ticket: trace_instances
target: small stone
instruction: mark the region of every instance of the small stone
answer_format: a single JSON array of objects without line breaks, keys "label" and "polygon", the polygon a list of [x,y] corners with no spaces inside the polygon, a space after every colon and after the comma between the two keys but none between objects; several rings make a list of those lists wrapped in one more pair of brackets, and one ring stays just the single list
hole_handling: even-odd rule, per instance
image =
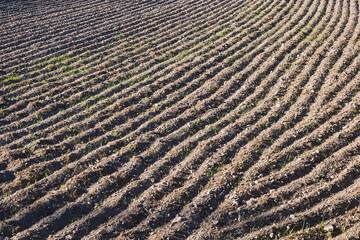
[{"label": "small stone", "polygon": [[328,232],[332,232],[334,229],[334,227],[332,225],[328,225],[324,227],[324,231]]},{"label": "small stone", "polygon": [[74,239],[73,235],[67,235],[65,238],[66,240],[70,240]]},{"label": "small stone", "polygon": [[177,223],[181,221],[183,219],[181,218],[183,217],[179,216],[175,218],[174,217],[173,223]]},{"label": "small stone", "polygon": [[226,129],[222,129],[220,132],[224,134],[228,133],[227,132],[227,130]]}]

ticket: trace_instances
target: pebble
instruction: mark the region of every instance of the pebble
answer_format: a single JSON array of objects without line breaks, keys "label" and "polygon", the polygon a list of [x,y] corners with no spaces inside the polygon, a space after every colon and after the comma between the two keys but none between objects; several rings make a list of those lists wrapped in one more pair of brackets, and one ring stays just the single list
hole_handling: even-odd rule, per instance
[{"label": "pebble", "polygon": [[332,225],[328,225],[324,227],[324,231],[328,232],[332,232],[334,229],[334,227]]},{"label": "pebble", "polygon": [[65,238],[66,240],[70,240],[74,239],[73,235],[67,235]]},{"label": "pebble", "polygon": [[175,218],[174,217],[173,223],[177,223],[181,221],[183,219],[181,218],[183,217],[179,216]]}]

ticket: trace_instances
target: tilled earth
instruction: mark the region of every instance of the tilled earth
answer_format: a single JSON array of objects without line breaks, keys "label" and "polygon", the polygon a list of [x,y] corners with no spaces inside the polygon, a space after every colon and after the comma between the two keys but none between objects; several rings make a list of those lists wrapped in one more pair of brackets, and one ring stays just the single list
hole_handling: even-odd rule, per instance
[{"label": "tilled earth", "polygon": [[360,2],[356,0],[193,0],[0,0],[0,239],[281,239],[360,239]]}]

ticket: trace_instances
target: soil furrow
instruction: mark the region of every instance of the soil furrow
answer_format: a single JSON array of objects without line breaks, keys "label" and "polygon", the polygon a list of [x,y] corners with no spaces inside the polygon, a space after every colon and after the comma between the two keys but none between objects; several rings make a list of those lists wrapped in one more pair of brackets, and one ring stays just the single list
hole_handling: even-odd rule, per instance
[{"label": "soil furrow", "polygon": [[11,239],[300,239],[358,238],[360,163],[360,29],[358,0],[240,0],[160,0],[94,0],[88,1],[0,0],[0,106],[0,239]]}]

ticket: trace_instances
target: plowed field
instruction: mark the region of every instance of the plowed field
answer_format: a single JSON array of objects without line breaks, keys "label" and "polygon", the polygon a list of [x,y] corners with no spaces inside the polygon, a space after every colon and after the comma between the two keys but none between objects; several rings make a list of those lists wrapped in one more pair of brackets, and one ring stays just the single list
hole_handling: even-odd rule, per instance
[{"label": "plowed field", "polygon": [[0,239],[268,239],[360,239],[360,0],[76,0],[0,0]]}]

